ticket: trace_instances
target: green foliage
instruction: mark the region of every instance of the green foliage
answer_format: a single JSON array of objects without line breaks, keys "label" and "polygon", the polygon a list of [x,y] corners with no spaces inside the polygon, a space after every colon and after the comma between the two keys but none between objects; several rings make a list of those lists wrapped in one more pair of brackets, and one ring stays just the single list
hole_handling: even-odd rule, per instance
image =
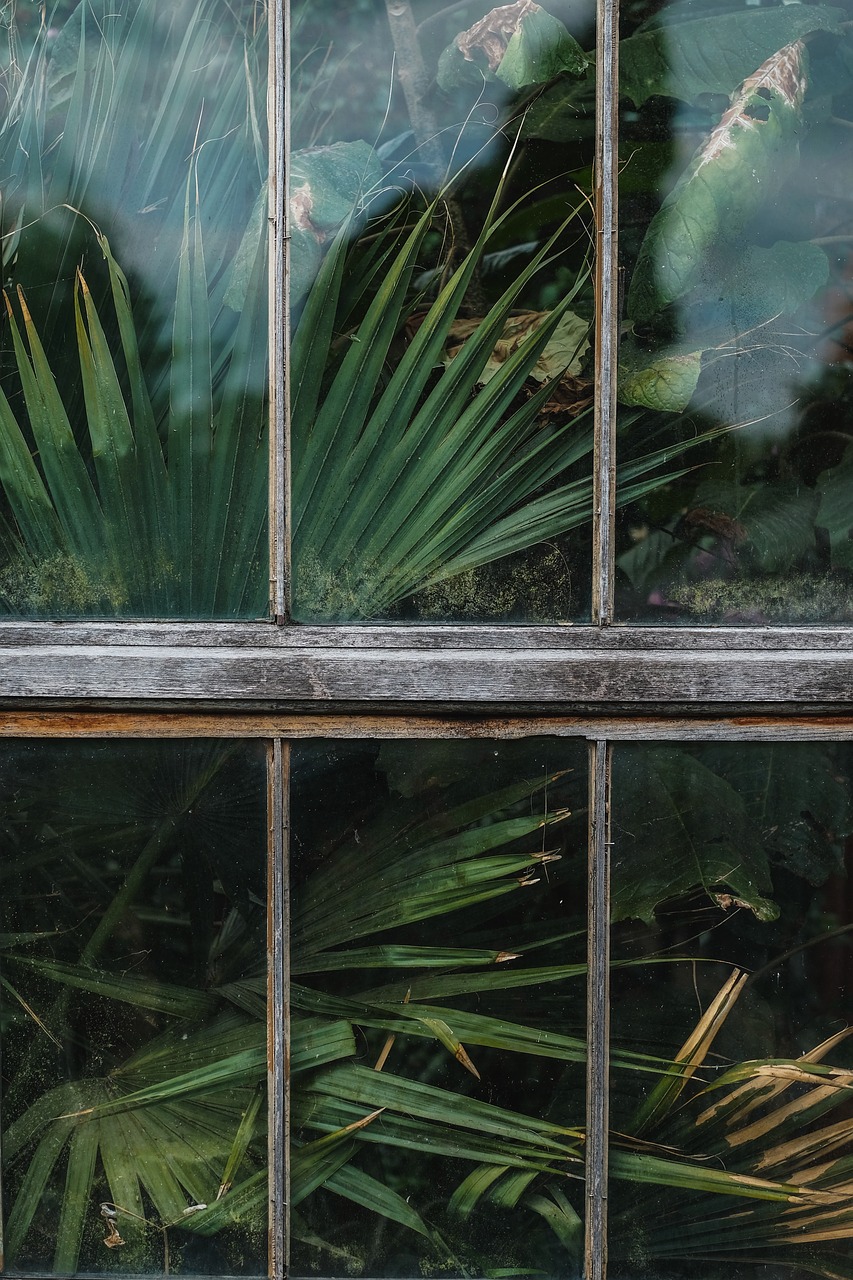
[{"label": "green foliage", "polygon": [[[697,468],[692,479],[642,503],[618,561],[632,587],[625,603],[638,611],[732,622],[841,621],[848,615],[839,573],[846,572],[848,485],[842,457],[850,432],[845,409],[832,415],[838,441],[828,448],[828,416],[810,407],[835,378],[825,364],[845,360],[843,280],[847,253],[832,241],[840,226],[827,204],[848,109],[847,44],[838,10],[818,6],[717,11],[675,4],[653,14],[637,11],[638,24],[620,44],[621,89],[636,109],[624,109],[623,243],[628,264],[627,321],[620,351],[619,400],[633,409],[646,409],[645,426],[664,431],[668,415],[683,415],[700,429],[716,422],[744,428],[739,436],[702,456],[714,469]],[[686,166],[677,148],[682,135],[701,138]],[[677,449],[681,432],[673,421],[671,439]]]},{"label": "green foliage", "polygon": [[[761,920],[773,920],[779,909],[770,899],[772,889],[768,863],[744,801],[728,783],[691,756],[678,750],[660,747],[645,752],[641,767],[627,759],[617,767],[613,786],[633,824],[654,824],[657,836],[654,844],[632,837],[629,827],[620,833],[620,862],[614,890],[613,912],[615,920],[637,918],[652,923],[655,907],[667,897],[678,898],[699,884],[715,902],[728,893]],[[685,831],[682,814],[689,810],[696,826]]]},{"label": "green foliage", "polygon": [[[770,247],[752,246],[725,254],[725,237],[717,236],[707,259],[692,261],[684,243],[684,283],[694,285],[680,306],[679,328],[686,335],[681,341],[660,346],[659,342],[627,337],[620,348],[619,397],[623,404],[667,412],[684,412],[695,395],[702,370],[720,364],[720,382],[732,377],[731,366],[746,335],[755,334],[758,351],[778,352],[787,337],[788,318],[796,314],[827,282],[829,273],[827,255],[817,244],[778,241]],[[655,254],[654,275],[656,283],[662,276],[658,265],[667,251],[654,244],[652,224],[644,241],[634,281],[650,270],[650,260],[642,256],[645,251]],[[684,212],[675,200],[667,215],[664,242],[685,232],[695,243],[695,229],[679,222]],[[721,203],[728,205],[728,195],[719,193]]]},{"label": "green foliage", "polygon": [[[266,609],[263,561],[266,548],[266,180],[259,116],[262,27],[253,32],[246,57],[208,58],[209,45],[224,38],[199,0],[178,42],[167,43],[155,85],[145,82],[147,59],[173,32],[156,24],[149,0],[130,16],[102,13],[88,1],[76,9],[52,45],[37,42],[0,140],[10,173],[4,209],[10,229],[4,241],[17,296],[9,300],[9,383],[1,401],[0,481],[9,509],[0,531],[0,587],[7,610],[55,615],[261,616]],[[367,142],[338,142],[296,153],[290,170],[292,299],[298,321],[291,359],[294,416],[292,517],[295,611],[299,617],[325,620],[381,616],[414,594],[572,530],[591,518],[591,415],[563,421],[543,414],[553,387],[528,393],[544,348],[575,304],[577,342],[560,355],[572,367],[583,358],[589,321],[589,271],[576,250],[541,325],[503,361],[499,341],[509,317],[564,245],[558,230],[528,249],[451,366],[434,375],[492,241],[517,219],[527,193],[499,215],[505,184],[498,177],[480,236],[441,284],[413,338],[403,333],[419,302],[416,282],[436,244],[441,198],[422,209],[411,196],[392,214],[363,223],[395,187]],[[561,23],[537,8],[504,41],[500,74],[513,88],[586,72],[587,60]],[[623,492],[628,499],[661,482],[662,454],[632,457]],[[135,236],[110,212],[115,205],[146,210],[148,237]],[[567,210],[564,183],[558,191],[563,232],[580,219],[585,200]],[[144,108],[131,125],[122,104],[136,85]],[[40,293],[44,278],[61,282],[70,265],[77,284]],[[218,80],[188,73],[216,62]],[[154,255],[164,266],[154,286],[149,278]],[[100,230],[101,207],[109,210],[109,237]]]},{"label": "green foliage", "polygon": [[[717,1263],[724,1268],[734,1252],[758,1265],[768,1259],[818,1275],[846,1275],[846,1261],[834,1246],[846,1235],[850,1217],[849,1157],[841,1154],[850,1129],[846,1121],[825,1122],[841,1106],[850,1082],[850,1070],[822,1065],[824,1057],[843,1050],[847,1029],[814,1046],[795,1061],[750,1061],[729,1068],[708,1082],[704,1080],[713,1046],[727,1020],[737,1016],[737,1004],[746,989],[747,974],[732,972],[677,1055],[683,1073],[658,1086],[643,1109],[648,1133],[658,1142],[677,1141],[681,1158],[670,1167],[671,1198],[664,1204],[638,1187],[616,1201],[618,1227],[614,1233],[612,1254],[632,1259],[640,1274],[675,1259],[700,1262],[715,1275]],[[662,1180],[657,1157],[642,1156],[636,1182]],[[730,1195],[708,1200],[720,1175],[729,1183]],[[702,1170],[694,1172],[690,1156],[701,1152]],[[813,1163],[818,1152],[822,1159],[817,1169]]]},{"label": "green foliage", "polygon": [[[712,1263],[716,1256],[754,1246],[756,1265],[783,1250],[788,1266],[807,1260],[819,1274],[835,1274],[833,1260],[811,1248],[833,1216],[851,1212],[844,1155],[816,1189],[810,1161],[831,1130],[821,1128],[826,1109],[843,1106],[843,1083],[849,1077],[843,1066],[820,1066],[842,1043],[838,1035],[801,1060],[732,1060],[725,1033],[746,998],[745,975],[736,971],[723,983],[714,950],[715,929],[750,911],[754,937],[784,925],[766,894],[780,874],[820,884],[838,865],[839,842],[852,823],[847,785],[835,754],[821,747],[637,749],[617,761],[613,883],[616,918],[643,915],[654,928],[633,929],[635,955],[617,961],[613,976],[654,974],[660,965],[691,970],[694,984],[719,986],[698,1019],[664,1007],[653,989],[640,1004],[645,1043],[664,1044],[670,1017],[685,1043],[664,1062],[640,1057],[630,1037],[617,1039],[612,1074],[634,1092],[634,1116],[617,1124],[611,1146],[611,1247],[615,1258],[636,1257],[638,1234],[649,1270],[663,1275],[674,1258]],[[407,868],[433,861],[410,806],[464,777],[467,751],[433,745],[422,759],[397,747],[382,761],[392,785],[406,784],[406,800],[388,802],[380,817],[340,844],[343,876],[308,869],[304,891],[316,912],[333,891],[327,914],[333,946],[304,961],[294,1001],[307,1014],[356,1020],[368,1046],[368,1061],[301,1073],[296,1114],[307,1127],[352,1140],[351,1164],[369,1169],[386,1143],[385,1174],[410,1189],[417,1184],[421,1159],[474,1162],[465,1175],[440,1185],[453,1187],[445,1210],[430,1179],[421,1193],[433,1212],[421,1222],[435,1233],[419,1255],[428,1271],[449,1253],[478,1271],[515,1265],[575,1272],[579,1264],[580,1225],[573,1164],[582,1100],[569,1083],[578,1045],[554,1031],[555,997],[542,1004],[542,983],[570,988],[584,966],[542,965],[552,943],[545,919],[527,925],[516,913],[489,914],[514,954],[468,950],[463,942],[467,907],[431,918],[430,945],[345,946],[334,966],[335,936],[350,934],[351,898],[359,918],[369,898],[396,886],[395,927],[414,909],[402,887],[418,888]],[[540,1108],[483,1106],[481,1088],[496,1092],[523,1072],[485,1057],[485,1046],[564,1063],[553,1093],[539,1076]],[[365,1274],[381,1264],[365,1236],[330,1226],[322,1197],[297,1232],[306,1258],[322,1269],[324,1257],[365,1249],[357,1265]],[[440,1089],[416,1080],[418,1038],[434,1040],[432,1063],[448,1060]],[[659,934],[673,918],[692,932],[686,948],[657,952]],[[366,871],[363,896],[346,873],[355,858]],[[790,1107],[798,1079],[815,1089],[801,1107]],[[563,892],[565,860],[551,865],[552,891]],[[524,1236],[524,1253],[515,1256],[505,1242],[506,1231]],[[750,1127],[779,1093],[768,1128]],[[382,1055],[383,1035],[396,1037],[389,1061]],[[391,1158],[398,1143],[409,1155],[404,1164]],[[331,997],[325,985],[336,971],[342,974]],[[384,966],[385,986],[373,986],[378,965]],[[551,778],[548,795],[560,795],[561,779]],[[791,926],[791,897],[784,897],[786,928]],[[525,997],[522,1006],[507,1005],[513,990]],[[773,1131],[771,1159],[761,1134]],[[549,896],[544,883],[523,894]],[[559,823],[546,843],[560,846]],[[712,1113],[727,1120],[722,1129],[709,1123]],[[720,1235],[702,1229],[705,1221],[718,1223]],[[450,809],[445,821],[457,823],[462,811]],[[371,1071],[374,1052],[383,1065]],[[450,935],[453,946],[434,945]]]},{"label": "green foliage", "polygon": [[[314,812],[297,784],[292,916],[293,1228],[300,1265],[347,1253],[368,1274],[387,1258],[381,1232],[364,1232],[372,1216],[403,1228],[426,1268],[520,1266],[577,1272],[580,1257],[584,1134],[585,831],[584,773],[543,768],[540,744],[388,745],[358,808],[328,801],[328,781],[345,781],[355,767],[354,751],[341,750]],[[70,768],[61,748],[7,757],[1,817],[15,853],[3,863],[2,987],[7,1059],[17,1066],[4,1111],[8,1250],[67,1271],[105,1265],[103,1239],[114,1228],[126,1243],[109,1251],[110,1269],[137,1271],[192,1256],[193,1240],[215,1239],[239,1271],[258,1262],[267,1203],[263,1087],[266,1074],[262,767],[238,747],[94,747]],[[809,1061],[732,1059],[723,1035],[745,998],[742,975],[723,983],[696,1025],[673,1011],[684,1048],[668,1047],[668,1012],[646,1007],[646,1036],[657,1052],[616,1039],[613,1076],[631,1086],[636,1114],[613,1134],[613,1250],[620,1257],[648,1194],[667,1207],[646,1218],[643,1246],[662,1268],[672,1253],[671,1220],[681,1214],[680,1246],[700,1260],[755,1236],[758,1262],[774,1247],[802,1250],[849,1201],[843,1153],[813,1182],[810,1153],[843,1100],[844,1066],[829,1066],[838,1037]],[[838,842],[851,828],[850,800],[836,753],[810,746],[642,749],[618,758],[614,885],[615,919],[644,918],[632,956],[618,959],[613,980],[689,963],[721,985],[713,955],[657,954],[656,930],[675,910],[693,919],[699,892],[705,923],[749,910],[755,929],[770,929],[781,875],[818,886],[838,865]],[[155,974],[127,968],[128,941],[143,923],[178,962]],[[749,1131],[746,1116],[773,1099],[773,1148]],[[295,752],[297,779],[330,752],[320,745]],[[32,893],[34,879],[60,885],[62,909]],[[784,1092],[800,1079],[815,1097],[792,1112]],[[75,1044],[79,1069],[71,1076],[55,1042]],[[94,904],[83,929],[64,927],[71,918],[88,899]],[[720,1223],[720,1238],[700,1229],[708,1219]]]},{"label": "green foliage", "polygon": [[[164,22],[153,0],[125,12],[87,0],[75,9],[53,43],[41,32],[0,131],[6,278],[18,292],[7,300],[6,390],[1,401],[0,480],[13,521],[4,524],[0,545],[7,562],[1,575],[6,609],[52,614],[257,615],[265,609],[266,451],[266,227],[258,206],[266,172],[257,110],[263,30],[244,45],[244,31],[207,0]],[[143,211],[135,219],[115,219],[114,209]],[[98,228],[107,219],[110,239]]]},{"label": "green foliage", "polygon": [[[391,227],[365,256],[348,245],[350,227],[344,226],[329,249],[300,316],[292,347],[293,427],[292,547],[294,616],[301,620],[338,621],[379,616],[438,584],[567,533],[591,519],[592,411],[549,421],[543,415],[558,378],[540,382],[542,356],[587,280],[586,267],[540,322],[509,343],[502,341],[506,323],[521,294],[557,250],[562,236],[586,206],[582,201],[515,275],[449,363],[443,355],[487,245],[517,210],[515,204],[498,217],[496,211],[503,194],[500,185],[479,237],[401,345],[402,331],[412,312],[411,282],[435,223],[436,207],[429,204],[407,236]],[[626,502],[667,482],[668,451],[637,450],[626,457],[620,500]],[[563,339],[561,360],[569,365],[585,342],[585,325],[571,314],[575,346]],[[362,307],[341,352],[339,313]],[[355,277],[355,302],[346,286]]]},{"label": "green foliage", "polygon": [[560,21],[541,8],[527,14],[511,37],[501,60],[495,71],[496,76],[514,91],[532,85],[546,83],[565,71],[578,78],[585,74],[589,62],[577,42]]},{"label": "green foliage", "polygon": [[373,188],[379,188],[383,178],[382,168],[375,151],[365,142],[342,142],[292,154],[290,166],[291,237],[289,296],[291,308],[297,308],[309,290],[318,272],[325,245]]},{"label": "green foliage", "polygon": [[546,87],[526,108],[521,124],[521,138],[540,139],[554,142],[578,144],[591,140],[594,132],[594,76],[589,75],[583,80],[562,80],[551,86]]},{"label": "green foliage", "polygon": [[780,481],[772,486],[760,482],[738,485],[709,477],[702,480],[696,491],[696,503],[731,519],[733,532],[756,571],[763,574],[782,573],[806,551],[813,540],[815,522],[818,515],[818,497],[814,490],[798,485],[793,481]]},{"label": "green foliage", "polygon": [[503,6],[500,11],[493,10],[468,30],[459,34],[439,58],[436,78],[440,88],[449,91],[466,84],[481,86],[484,80],[497,79],[513,91],[549,82],[564,72],[578,78],[583,77],[590,63],[577,42],[562,22],[537,5],[527,6]]},{"label": "green foliage", "polygon": [[688,294],[701,279],[709,253],[739,240],[745,225],[778,193],[795,161],[808,68],[806,46],[797,41],[777,52],[740,85],[719,123],[699,149],[647,229],[633,273],[627,299],[628,315],[641,322]]},{"label": "green foliage", "polygon": [[732,267],[725,285],[725,295],[731,308],[731,322],[737,332],[744,332],[765,324],[774,317],[793,315],[827,283],[829,273],[826,253],[817,245],[806,242],[794,243],[779,241],[769,247],[750,245]]},{"label": "green foliage", "polygon": [[[33,928],[25,935],[4,933],[0,983],[10,1020],[5,1029],[4,1065],[14,1078],[5,1086],[3,1139],[7,1256],[64,1272],[103,1267],[106,1255],[117,1270],[156,1270],[182,1258],[192,1232],[218,1231],[237,1271],[261,1242],[266,1197],[266,1134],[261,1103],[267,1056],[263,998],[251,1014],[236,989],[262,972],[264,914],[257,893],[262,885],[264,766],[230,747],[145,745],[79,750],[71,765],[64,746],[37,753],[7,752],[3,767],[2,814],[17,855],[4,861],[4,923],[26,919]],[[156,940],[158,958],[128,972],[128,946]],[[52,883],[63,902],[60,932],[50,893],[34,904],[31,889]],[[102,1242],[113,1228],[122,1239],[106,1253]]]},{"label": "green foliage", "polygon": [[691,104],[705,94],[731,95],[732,90],[783,47],[815,31],[838,31],[843,10],[819,5],[734,10],[697,17],[692,10],[670,5],[648,20],[640,30],[623,41],[620,47],[620,90],[639,107],[652,95],[665,95]]},{"label": "green foliage", "polygon": [[736,760],[731,752],[709,749],[704,754],[704,763],[729,784],[743,801],[771,865],[784,867],[815,885],[823,884],[829,874],[843,872],[844,863],[841,840],[850,832],[853,814],[846,781],[835,766],[831,751],[816,745],[768,744],[762,751],[749,753]]},{"label": "green foliage", "polygon": [[620,351],[619,374],[619,399],[623,404],[667,412],[677,412],[685,409],[693,396],[701,372],[702,351],[689,349],[693,344],[681,344],[685,349],[670,345],[662,351],[654,347],[646,351],[636,343],[626,341]]},{"label": "green foliage", "polygon": [[411,305],[408,286],[435,214],[430,206],[390,261],[377,261],[378,287],[323,395],[320,390],[332,353],[334,319],[346,263],[346,236],[343,232],[329,252],[300,319],[293,346],[293,527],[294,609],[297,617],[326,619],[376,616],[418,589],[560,533],[589,519],[589,481],[581,477],[554,491],[554,482],[591,450],[592,432],[588,417],[545,432],[536,416],[549,394],[548,383],[517,408],[517,398],[558,323],[584,282],[583,274],[566,297],[482,386],[484,371],[518,295],[554,247],[550,239],[516,277],[437,379],[433,374],[494,224],[489,218],[476,245],[446,283],[420,322],[415,337],[376,393],[376,387]]}]

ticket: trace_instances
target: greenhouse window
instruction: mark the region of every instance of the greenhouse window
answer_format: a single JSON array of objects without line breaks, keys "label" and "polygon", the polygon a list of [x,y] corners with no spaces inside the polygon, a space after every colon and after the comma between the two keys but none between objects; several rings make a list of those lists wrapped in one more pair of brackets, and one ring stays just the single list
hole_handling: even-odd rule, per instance
[{"label": "greenhouse window", "polygon": [[0,1236],[6,1276],[549,1277],[669,1280],[853,1275],[850,1089],[853,673],[850,602],[853,536],[849,166],[853,119],[849,19],[844,7],[740,0],[522,0],[493,8],[481,0],[58,0],[52,7],[18,1],[0,24],[0,230],[5,302],[0,354]]}]

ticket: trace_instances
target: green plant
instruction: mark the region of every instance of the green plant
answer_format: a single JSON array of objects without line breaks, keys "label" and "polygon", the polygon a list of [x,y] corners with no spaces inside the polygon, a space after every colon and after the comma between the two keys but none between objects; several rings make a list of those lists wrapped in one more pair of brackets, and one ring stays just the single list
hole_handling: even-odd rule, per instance
[{"label": "green plant", "polygon": [[[52,45],[42,35],[23,73],[0,142],[8,167],[4,256],[18,294],[7,298],[9,387],[1,403],[0,484],[6,497],[0,594],[11,612],[259,617],[265,610],[266,407],[264,161],[257,109],[262,25],[250,34],[228,20],[225,32],[200,0],[173,52],[152,0],[127,17],[85,1],[71,15]],[[323,620],[380,616],[433,585],[573,530],[591,517],[591,412],[569,420],[546,412],[558,382],[533,384],[529,376],[572,303],[588,290],[588,267],[559,268],[570,287],[488,382],[482,383],[512,311],[562,250],[560,232],[542,238],[443,373],[435,372],[492,244],[495,258],[515,259],[499,239],[518,223],[530,192],[501,213],[505,182],[498,177],[481,235],[428,304],[412,283],[432,255],[443,196],[421,209],[411,196],[349,243],[364,221],[363,208],[394,189],[368,144],[347,142],[294,156],[293,303],[302,306],[291,356],[293,410],[292,552],[296,616]],[[675,478],[667,450],[636,450],[623,469],[622,501],[635,499]],[[145,110],[131,125],[122,106],[128,86],[137,86]],[[582,238],[583,196],[568,217],[563,196],[560,221]],[[125,225],[124,208],[142,209],[146,234],[141,241]],[[561,357],[570,364],[584,343],[585,320],[573,316],[577,347]],[[419,304],[426,308],[411,339],[403,331]],[[166,267],[155,286],[149,279],[151,257]],[[572,55],[570,75],[583,75],[587,61]],[[68,320],[73,314],[76,342],[68,341]]]},{"label": "green plant", "polygon": [[9,288],[0,478],[7,505],[0,535],[0,593],[9,611],[40,614],[261,615],[266,609],[266,290],[264,200],[266,165],[258,108],[264,26],[246,29],[208,0],[167,15],[151,0],[127,10],[83,0],[54,37],[44,27],[20,77],[0,134],[0,162],[3,168],[3,262]]},{"label": "green plant", "polygon": [[[723,15],[710,6],[656,10],[638,4],[626,24],[620,60],[624,123],[621,239],[628,281],[624,335],[620,351],[620,398],[626,406],[647,408],[647,424],[687,410],[700,425],[727,421],[744,427],[703,459],[710,465],[664,496],[639,504],[623,548],[623,609],[718,621],[843,621],[845,581],[849,566],[849,377],[846,212],[830,213],[834,178],[849,143],[849,35],[840,9],[819,4],[760,13],[736,4]],[[686,154],[679,154],[680,120],[695,139]]]},{"label": "green plant", "polygon": [[[305,621],[380,617],[396,604],[441,582],[536,545],[590,521],[593,435],[590,409],[555,426],[541,415],[560,382],[560,373],[529,390],[532,374],[588,277],[583,269],[566,295],[497,362],[494,355],[513,308],[537,272],[554,259],[561,236],[586,206],[583,200],[519,271],[450,361],[444,353],[486,246],[517,209],[498,215],[500,186],[480,238],[422,315],[402,354],[396,354],[403,327],[418,301],[411,297],[411,280],[435,221],[436,205],[429,205],[407,236],[392,226],[362,263],[356,290],[343,291],[349,259],[349,226],[344,227],[329,250],[300,317],[293,344],[293,580],[295,616]],[[622,466],[619,501],[630,502],[684,474],[666,469],[673,449],[638,449]],[[354,307],[366,291],[366,310],[350,329],[341,355],[337,315]]]},{"label": "green plant", "polygon": [[[454,807],[471,786],[457,780],[477,750],[382,753],[387,777],[406,792],[348,839],[325,827],[326,861],[296,868],[293,1003],[328,1056],[300,1059],[293,1105],[299,1145],[293,1158],[299,1269],[323,1271],[333,1260],[366,1274],[382,1269],[406,1247],[372,1231],[366,1214],[339,1208],[341,1197],[416,1232],[423,1270],[580,1272],[584,1116],[582,1026],[585,923],[578,892],[583,834],[559,805],[583,793],[571,775],[539,777],[533,815],[481,825],[486,805],[518,806],[530,782]],[[621,774],[613,920],[633,921],[630,950],[618,949],[613,981],[627,982],[644,1034],[639,1046],[622,1029],[622,1003],[614,1008],[613,1092],[620,1101],[611,1143],[611,1249],[614,1262],[659,1275],[689,1259],[711,1268],[735,1256],[831,1275],[847,1274],[827,1232],[845,1236],[853,1206],[849,1181],[850,1126],[843,1113],[851,1084],[840,1032],[795,1060],[779,1052],[732,1058],[732,1045],[757,1047],[750,1015],[718,1053],[753,979],[726,964],[724,981],[711,937],[736,903],[775,938],[773,920],[796,901],[790,890],[773,904],[768,861],[820,883],[833,863],[832,837],[800,817],[805,803],[825,822],[848,822],[846,797],[830,758],[813,749],[760,748],[750,757],[717,751],[660,750]],[[686,985],[709,992],[698,1018],[655,994],[693,972]],[[537,865],[522,842],[516,862],[495,843],[508,835],[536,831],[536,821],[550,830],[535,847],[555,851]],[[659,951],[656,911],[664,906],[680,922],[691,922],[698,937]],[[480,823],[447,841],[447,828],[476,815]],[[838,1156],[825,1167],[815,1158],[832,1136]],[[429,892],[436,876],[451,884],[438,905]],[[529,767],[537,752],[528,746],[515,758]],[[526,856],[535,871],[515,880]]]},{"label": "green plant", "polygon": [[437,379],[435,373],[495,220],[488,218],[481,238],[420,320],[415,336],[384,378],[392,347],[412,306],[410,282],[437,213],[431,204],[391,258],[376,254],[372,271],[383,278],[326,389],[320,390],[332,356],[333,328],[346,261],[346,229],[327,256],[301,316],[293,347],[294,480],[293,489],[293,549],[296,616],[339,618],[378,615],[419,588],[517,550],[587,518],[590,484],[584,477],[555,493],[530,500],[591,450],[591,429],[585,422],[545,431],[536,416],[549,395],[548,384],[516,408],[527,378],[584,281],[584,277],[483,387],[477,387],[515,301],[553,246],[550,241],[513,282]]},{"label": "green plant", "polygon": [[4,860],[0,975],[4,1046],[4,1225],[7,1258],[66,1273],[85,1268],[139,1271],[179,1267],[195,1237],[211,1236],[233,1272],[256,1271],[263,1255],[266,1184],[264,937],[264,760],[244,746],[136,744],[115,750],[102,744],[70,754],[62,743],[37,753],[7,751],[3,763],[3,824],[15,855]]},{"label": "green plant", "polygon": [[[553,768],[554,747],[434,744],[374,750],[304,746],[293,754],[296,773],[291,951],[292,1227],[300,1268],[328,1268],[330,1260],[374,1274],[409,1247],[426,1270],[579,1270],[583,1207],[586,937],[583,768]],[[19,1266],[133,1270],[189,1265],[206,1241],[236,1272],[259,1267],[267,1201],[263,1088],[266,1070],[262,759],[237,747],[93,746],[69,767],[66,746],[6,754],[0,817],[12,854],[4,861],[0,983],[4,1036],[6,1249]],[[781,968],[798,883],[820,884],[834,863],[829,824],[844,830],[848,806],[835,758],[817,748],[762,748],[744,759],[724,750],[661,750],[620,780],[619,851],[635,874],[614,876],[616,934],[612,1253],[634,1266],[663,1269],[688,1255],[710,1266],[742,1251],[828,1276],[845,1274],[830,1233],[847,1229],[850,1214],[847,1032],[814,1037],[798,1057],[755,1035],[755,975],[748,980],[712,943],[735,904],[766,932],[770,971]],[[667,914],[700,930],[672,950],[656,941]],[[675,997],[688,971],[707,997],[697,1018]],[[632,1044],[620,984],[643,1017],[643,1040]],[[356,804],[328,805],[329,780],[351,787]],[[792,1000],[788,1012],[813,1037],[806,1008]],[[664,855],[674,875],[653,877]],[[113,1229],[125,1243],[103,1248]],[[563,747],[563,766],[582,762]]]},{"label": "green plant", "polygon": [[846,1116],[853,1079],[850,1068],[826,1065],[825,1058],[843,1051],[851,1030],[846,1027],[794,1060],[758,1060],[715,1069],[709,1059],[716,1038],[749,981],[747,973],[732,972],[674,1059],[678,1069],[658,1084],[634,1116],[631,1128],[649,1152],[655,1143],[678,1152],[686,1167],[694,1161],[723,1167],[732,1183],[742,1183],[743,1195],[709,1199],[702,1188],[676,1176],[668,1184],[676,1190],[668,1202],[647,1184],[655,1181],[652,1155],[646,1187],[618,1200],[613,1254],[646,1268],[651,1261],[695,1259],[713,1267],[746,1255],[756,1266],[766,1262],[822,1276],[850,1275],[850,1265],[843,1248],[853,1220],[853,1191],[848,1150],[853,1128]]}]

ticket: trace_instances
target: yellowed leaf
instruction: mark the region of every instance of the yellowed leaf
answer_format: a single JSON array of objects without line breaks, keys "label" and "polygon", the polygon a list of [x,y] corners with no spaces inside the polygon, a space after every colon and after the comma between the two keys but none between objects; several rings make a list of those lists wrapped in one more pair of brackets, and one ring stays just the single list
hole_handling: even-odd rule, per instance
[{"label": "yellowed leaf", "polygon": [[[580,373],[584,355],[589,349],[589,322],[571,312],[566,312],[529,375],[541,383],[567,372],[573,376]],[[484,369],[481,380],[485,384],[517,350],[524,341],[548,316],[549,312],[527,311],[510,317]],[[479,319],[462,319],[454,322],[451,328],[444,361],[446,367],[459,352],[466,341],[482,323]]]}]

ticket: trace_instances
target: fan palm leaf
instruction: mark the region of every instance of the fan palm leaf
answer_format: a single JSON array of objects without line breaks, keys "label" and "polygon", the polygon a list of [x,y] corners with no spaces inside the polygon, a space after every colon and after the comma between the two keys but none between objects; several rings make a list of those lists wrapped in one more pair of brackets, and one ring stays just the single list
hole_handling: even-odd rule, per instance
[{"label": "fan palm leaf", "polygon": [[52,42],[40,34],[0,130],[4,240],[22,322],[7,299],[11,343],[5,366],[23,392],[0,399],[4,439],[0,452],[0,479],[14,520],[3,529],[4,570],[0,586],[7,608],[32,613],[215,616],[257,616],[265,612],[266,448],[266,231],[261,213],[266,167],[255,102],[262,82],[263,31],[247,41],[237,22],[210,0],[199,0],[168,15],[152,0],[125,10],[94,0],[83,0]]}]

